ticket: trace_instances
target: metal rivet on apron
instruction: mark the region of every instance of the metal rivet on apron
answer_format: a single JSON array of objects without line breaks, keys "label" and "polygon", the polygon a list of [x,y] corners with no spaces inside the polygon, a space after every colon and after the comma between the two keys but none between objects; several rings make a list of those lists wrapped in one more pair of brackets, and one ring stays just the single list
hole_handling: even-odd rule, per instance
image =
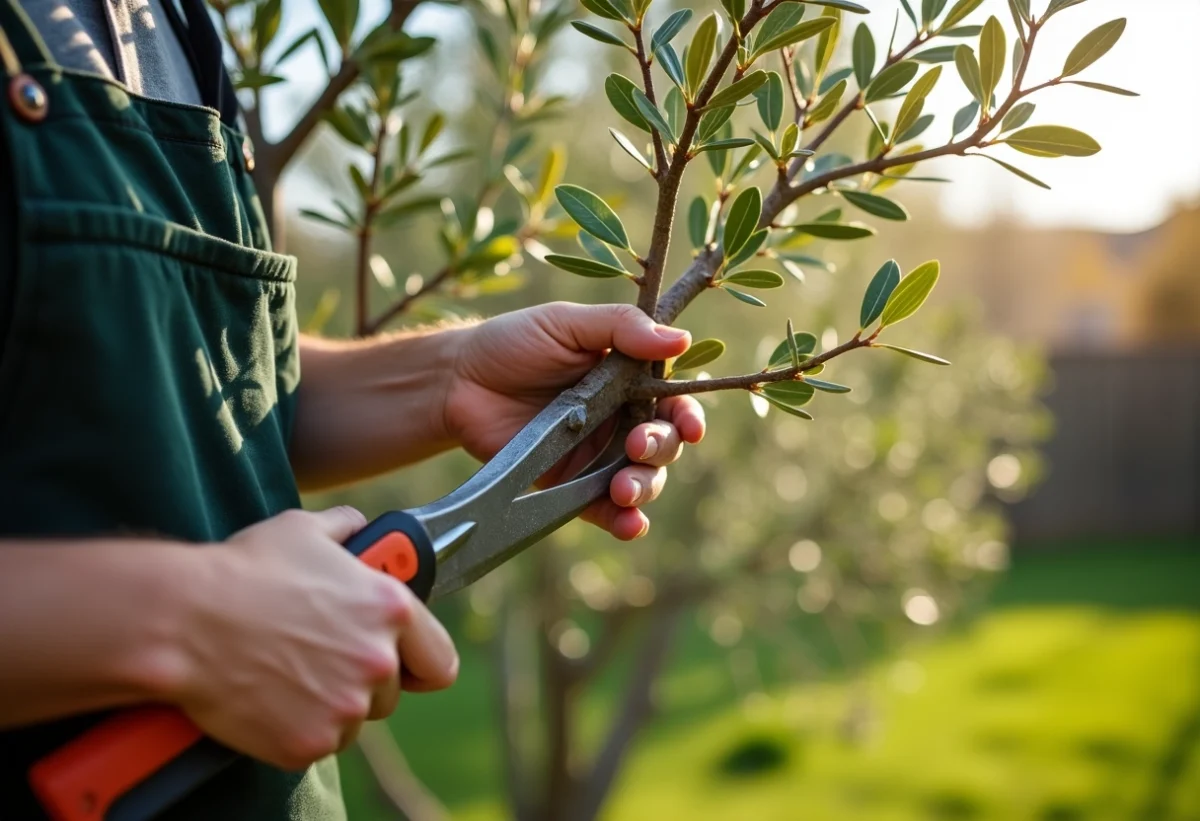
[{"label": "metal rivet on apron", "polygon": [[27,74],[19,74],[11,80],[9,86],[9,101],[18,115],[26,121],[36,123],[44,120],[48,112],[48,98],[44,89],[34,78]]},{"label": "metal rivet on apron", "polygon": [[247,172],[253,172],[255,167],[255,162],[250,139],[247,137],[243,142],[242,148],[244,161]]}]

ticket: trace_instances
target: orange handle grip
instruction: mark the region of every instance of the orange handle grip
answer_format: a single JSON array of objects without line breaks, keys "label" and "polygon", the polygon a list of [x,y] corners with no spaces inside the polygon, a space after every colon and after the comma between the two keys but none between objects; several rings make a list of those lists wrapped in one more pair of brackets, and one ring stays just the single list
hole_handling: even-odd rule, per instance
[{"label": "orange handle grip", "polygon": [[[155,705],[129,709],[110,717],[35,763],[27,774],[35,795],[53,821],[117,821],[115,806],[119,805],[120,821],[146,821],[237,758],[237,754],[208,739],[184,714],[172,707]],[[408,584],[420,598],[426,599],[433,584],[435,561],[432,543],[419,522],[404,512],[386,513],[354,536],[345,546],[363,562]],[[129,795],[140,789],[144,795]]]},{"label": "orange handle grip", "polygon": [[152,775],[203,738],[201,731],[179,711],[171,707],[155,705],[130,709],[111,717],[39,761],[30,769],[29,780],[36,796],[54,821],[97,821],[104,819],[112,805],[119,797]]}]

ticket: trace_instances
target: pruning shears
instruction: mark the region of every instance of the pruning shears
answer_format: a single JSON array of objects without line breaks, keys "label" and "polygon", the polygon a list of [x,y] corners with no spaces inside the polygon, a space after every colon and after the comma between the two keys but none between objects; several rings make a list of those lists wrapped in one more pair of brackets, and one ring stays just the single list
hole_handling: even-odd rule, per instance
[{"label": "pruning shears", "polygon": [[[606,494],[612,477],[627,464],[621,436],[614,436],[605,451],[576,476],[551,488],[529,491],[533,484],[622,407],[638,363],[614,352],[572,388],[562,393],[463,485],[445,497],[418,508],[384,513],[351,538],[344,546],[365,563],[406,583],[424,601],[434,600],[465,587],[579,515],[591,503]],[[29,784],[52,821],[148,821],[238,759],[240,754],[207,737],[181,712],[166,705],[153,705],[117,712],[35,763],[29,771]]]}]

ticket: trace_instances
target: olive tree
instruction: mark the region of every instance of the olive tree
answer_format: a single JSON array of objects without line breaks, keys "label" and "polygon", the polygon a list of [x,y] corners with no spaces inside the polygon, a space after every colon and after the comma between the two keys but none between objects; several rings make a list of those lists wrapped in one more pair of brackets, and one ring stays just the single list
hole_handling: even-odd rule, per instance
[{"label": "olive tree", "polygon": [[[1115,45],[1126,23],[1116,19],[1081,37],[1057,75],[1040,81],[1026,77],[1041,32],[1079,0],[1053,0],[1040,12],[1024,0],[1008,0],[1009,22],[977,14],[983,0],[900,2],[885,45],[862,20],[869,8],[849,0],[723,0],[719,11],[659,10],[648,0],[581,0],[586,18],[567,0],[543,8],[534,0],[491,0],[470,10],[488,75],[479,85],[481,108],[495,113],[482,152],[441,149],[445,119],[435,112],[410,125],[403,112],[421,92],[407,90],[405,64],[432,50],[435,40],[402,31],[417,3],[395,2],[386,18],[362,36],[357,0],[319,0],[325,25],[275,48],[282,1],[214,3],[229,45],[256,159],[255,181],[279,237],[284,216],[277,210],[280,177],[319,123],[326,122],[349,146],[352,159],[345,173],[357,197],[305,215],[352,236],[353,330],[371,335],[406,317],[427,318],[439,294],[459,298],[519,286],[514,270],[534,261],[578,276],[629,282],[630,299],[661,323],[674,323],[700,295],[720,290],[734,312],[762,309],[765,296],[826,267],[819,248],[876,234],[868,220],[907,221],[910,213],[891,194],[896,185],[947,182],[921,173],[921,163],[949,156],[983,157],[1035,185],[1047,186],[997,153],[1002,146],[1035,157],[1086,157],[1101,150],[1094,138],[1064,125],[1036,124],[1033,95],[1065,83],[1128,96],[1122,88],[1075,78]],[[532,760],[517,740],[505,688],[516,676],[506,649],[514,604],[502,605],[497,643],[513,815],[520,819],[592,819],[599,811],[633,739],[652,713],[652,692],[682,614],[704,602],[727,601],[739,578],[768,578],[782,563],[807,568],[813,551],[806,543],[789,556],[767,548],[779,535],[765,532],[709,564],[677,560],[664,548],[649,571],[620,573],[624,591],[546,550],[537,554],[533,621],[540,637],[541,744]],[[606,366],[626,369],[631,421],[650,416],[656,398],[734,390],[749,392],[757,406],[806,421],[816,393],[847,394],[865,371],[852,371],[839,383],[825,377],[834,360],[859,349],[877,349],[945,367],[947,358],[887,342],[890,328],[918,313],[938,280],[941,266],[932,260],[906,271],[889,259],[861,279],[858,316],[828,344],[787,321],[753,370],[715,377],[702,373],[727,352],[720,339],[701,339],[676,360],[636,366],[612,356]],[[553,41],[586,37],[623,54],[629,70],[609,74],[602,84],[612,110],[610,135],[655,188],[652,224],[632,238],[614,207],[592,190],[563,180],[567,152],[557,146],[533,158],[537,127],[567,110],[568,100],[542,92],[542,74]],[[312,48],[328,71],[328,82],[276,143],[264,137],[261,99],[283,80],[277,66]],[[610,727],[597,749],[584,749],[577,727],[581,693],[635,631],[639,646]],[[845,591],[912,590],[904,562],[860,555],[834,580],[805,580],[806,609],[816,613]],[[443,262],[400,283],[373,244],[381,233],[411,219],[435,221]],[[989,525],[957,532],[935,506],[922,524],[943,553],[965,544],[978,553]],[[442,196],[424,184],[437,167],[466,159],[480,164],[469,190]],[[721,528],[695,516],[673,518],[674,541],[712,542]],[[590,612],[588,651],[580,655],[560,641],[576,606]],[[925,109],[936,85],[957,83],[962,107],[942,120]],[[821,539],[837,543],[863,524],[812,514],[807,521]],[[874,538],[917,546],[922,537],[896,532],[894,517],[881,509]],[[865,146],[849,154],[838,131],[861,117],[870,126]],[[901,402],[904,382],[887,376],[895,366],[867,367],[882,380],[875,396]],[[943,582],[962,585],[966,569],[996,562],[975,557],[948,563]],[[669,270],[668,251],[686,236],[691,261],[678,272]],[[716,486],[718,468],[710,463],[694,480]],[[1000,406],[1003,387],[974,392]],[[700,194],[684,202],[685,181]]]}]

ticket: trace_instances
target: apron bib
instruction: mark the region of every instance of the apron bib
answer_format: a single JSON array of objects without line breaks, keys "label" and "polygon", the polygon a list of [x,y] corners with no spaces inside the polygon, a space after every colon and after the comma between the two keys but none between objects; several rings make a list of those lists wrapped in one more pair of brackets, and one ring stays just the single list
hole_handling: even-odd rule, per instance
[{"label": "apron bib", "polygon": [[[272,253],[240,136],[213,109],[147,100],[102,77],[57,67],[15,0],[0,0],[0,190],[11,188],[15,220],[0,229],[0,537],[160,536],[200,543],[222,540],[237,530],[300,504],[287,454],[299,377],[294,291],[295,258]],[[246,759],[181,802],[163,819],[334,819],[344,817],[332,758],[304,773],[286,773]],[[84,716],[0,734],[0,819],[41,818],[24,783],[28,764],[96,719]],[[192,16],[189,37],[215,37],[207,17]]]}]

